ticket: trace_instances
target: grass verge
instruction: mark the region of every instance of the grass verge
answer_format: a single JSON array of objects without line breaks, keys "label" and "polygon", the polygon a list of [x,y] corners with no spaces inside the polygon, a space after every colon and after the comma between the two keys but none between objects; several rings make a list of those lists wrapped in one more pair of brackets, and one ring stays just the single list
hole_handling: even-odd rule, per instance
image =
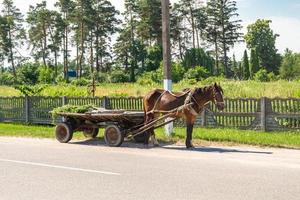
[{"label": "grass verge", "polygon": [[[193,140],[195,144],[200,144],[204,141],[212,142],[216,142],[224,144],[243,144],[252,145],[273,147],[294,148],[300,148],[300,132],[269,132],[269,133],[254,131],[245,130],[229,129],[215,129],[199,128],[195,128],[193,135]],[[20,124],[0,123],[0,136],[19,137],[46,138],[55,138],[54,133],[54,127],[50,126],[46,126],[26,125]],[[185,137],[185,128],[176,128],[172,137],[170,138],[165,136],[163,129],[158,129],[156,132],[158,139],[164,142],[184,143]],[[78,133],[74,135],[73,139],[84,139],[83,134]],[[103,130],[101,130],[98,137],[103,138]]]}]

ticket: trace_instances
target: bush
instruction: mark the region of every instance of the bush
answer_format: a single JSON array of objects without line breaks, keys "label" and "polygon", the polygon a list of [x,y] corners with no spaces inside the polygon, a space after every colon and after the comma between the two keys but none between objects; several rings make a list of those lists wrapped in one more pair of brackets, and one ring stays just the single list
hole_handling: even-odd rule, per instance
[{"label": "bush", "polygon": [[89,80],[84,78],[79,78],[81,79],[75,79],[71,81],[71,84],[75,86],[87,86],[91,84],[91,80],[90,82]]},{"label": "bush", "polygon": [[127,74],[122,70],[115,70],[111,72],[110,78],[110,82],[113,83],[121,83],[130,82],[130,76]]},{"label": "bush", "polygon": [[153,84],[157,83],[162,80],[162,75],[156,71],[151,71],[153,72],[146,72],[142,74],[142,75],[138,77],[137,82],[138,84],[143,85],[155,85]]},{"label": "bush", "polygon": [[261,69],[255,74],[254,78],[256,81],[265,82],[269,82],[270,80],[270,79],[266,70],[265,69]]},{"label": "bush", "polygon": [[5,71],[3,72],[1,72],[0,75],[0,84],[3,85],[13,85],[14,83],[14,78],[11,72]]},{"label": "bush", "polygon": [[33,85],[37,83],[38,82],[39,72],[38,67],[39,69],[39,64],[29,63],[27,63],[17,68],[16,74],[17,72],[18,81],[19,83]]},{"label": "bush", "polygon": [[105,83],[109,82],[108,74],[100,72],[95,75],[95,79],[97,83]]},{"label": "bush", "polygon": [[269,81],[275,81],[279,79],[278,75],[277,77],[273,72],[269,72],[271,73],[268,73],[268,77]]},{"label": "bush", "polygon": [[215,83],[225,82],[226,80],[227,79],[222,76],[211,76],[213,77],[209,77],[203,81],[201,82],[205,85],[209,85]]},{"label": "bush", "polygon": [[46,66],[40,66],[38,70],[38,79],[39,83],[49,84],[54,82],[54,72],[50,67]]},{"label": "bush", "polygon": [[64,76],[65,75],[61,74],[60,75],[59,74],[55,80],[56,83],[59,84],[63,84],[67,83],[65,79],[64,80]]},{"label": "bush", "polygon": [[203,80],[209,76],[209,74],[207,70],[203,67],[199,66],[197,66],[194,68],[189,69],[185,75],[184,74],[184,78],[189,79],[195,79],[197,81]]}]

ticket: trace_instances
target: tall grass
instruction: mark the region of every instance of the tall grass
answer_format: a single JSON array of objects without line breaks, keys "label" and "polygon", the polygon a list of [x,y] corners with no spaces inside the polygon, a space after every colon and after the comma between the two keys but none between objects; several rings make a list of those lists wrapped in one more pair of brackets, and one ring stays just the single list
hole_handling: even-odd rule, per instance
[{"label": "tall grass", "polygon": [[[277,97],[300,97],[300,82],[295,81],[291,82],[282,80],[271,82],[264,83],[260,82],[252,81],[240,81],[224,80],[220,83],[225,92],[225,97],[241,97],[245,98],[249,97],[258,98],[263,97],[263,96],[272,98]],[[98,85],[96,92],[96,96],[142,96],[155,88],[163,88],[162,84],[142,85],[135,83],[104,83]],[[52,86],[48,86],[42,93],[42,95],[47,96],[88,96],[88,91],[87,87],[78,87],[71,85],[56,85]],[[174,91],[180,91],[186,88],[201,87],[211,84],[208,80],[194,84],[190,84],[185,82],[174,84]],[[19,92],[11,87],[4,86],[0,86],[0,96],[18,96],[21,94]]]}]

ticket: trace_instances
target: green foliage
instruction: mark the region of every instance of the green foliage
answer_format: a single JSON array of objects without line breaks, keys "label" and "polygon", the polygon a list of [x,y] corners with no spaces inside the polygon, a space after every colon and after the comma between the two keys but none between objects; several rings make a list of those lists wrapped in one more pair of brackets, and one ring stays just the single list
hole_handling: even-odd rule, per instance
[{"label": "green foliage", "polygon": [[49,84],[54,82],[54,72],[50,67],[46,66],[40,66],[38,70],[38,79],[39,83],[45,84]]},{"label": "green foliage", "polygon": [[192,68],[196,66],[203,66],[211,75],[213,72],[214,59],[207,53],[201,48],[199,49],[192,49],[194,48],[187,50],[185,54],[183,59],[182,64],[185,68],[186,69]]},{"label": "green foliage", "polygon": [[95,79],[97,83],[105,83],[109,82],[109,76],[108,78],[107,74],[100,72],[95,75]]},{"label": "green foliage", "polygon": [[66,83],[66,81],[64,77],[64,75],[58,75],[55,80],[55,83],[59,84]]},{"label": "green foliage", "polygon": [[113,83],[121,83],[130,82],[130,78],[128,74],[124,73],[124,71],[122,70],[115,70],[111,72],[110,77],[110,82]]},{"label": "green foliage", "polygon": [[91,81],[85,78],[81,78],[79,79],[75,79],[71,81],[71,84],[75,86],[87,86],[91,84]]},{"label": "green foliage", "polygon": [[162,47],[160,45],[156,45],[152,47],[149,47],[147,51],[147,56],[145,62],[145,70],[148,71],[152,71],[158,69],[163,58],[162,57]]},{"label": "green foliage", "polygon": [[81,105],[83,106],[73,105],[68,104],[61,107],[56,108],[51,111],[51,113],[53,121],[55,120],[59,112],[60,113],[85,113],[96,109],[97,108],[93,105]]},{"label": "green foliage", "polygon": [[18,66],[17,72],[18,82],[22,84],[26,84],[33,85],[37,83],[39,78],[39,64],[31,63],[27,63],[23,65],[22,64],[19,68]]},{"label": "green foliage", "polygon": [[247,80],[250,78],[250,69],[248,55],[246,50],[245,49],[243,58],[242,62],[243,76],[243,77],[246,81]]},{"label": "green foliage", "polygon": [[270,76],[269,78],[268,73],[265,69],[261,69],[255,74],[254,78],[256,81],[265,82],[271,81],[270,80]]},{"label": "green foliage", "polygon": [[277,51],[276,46],[275,48],[276,38],[280,35],[274,33],[272,29],[270,27],[271,20],[258,19],[255,23],[248,26],[248,31],[246,35],[245,36],[245,40],[249,49],[253,49],[257,51],[256,52],[259,58],[260,65],[265,67],[268,72],[271,72],[278,73],[281,60],[281,58]]},{"label": "green foliage", "polygon": [[268,73],[268,77],[269,81],[274,81],[278,80],[278,76],[276,76],[273,72],[269,72],[271,73]]},{"label": "green foliage", "polygon": [[222,58],[224,70],[225,77],[229,77],[230,73],[228,55],[230,49],[236,42],[240,41],[243,34],[240,32],[242,27],[241,22],[238,18],[237,8],[236,1],[230,0],[225,1],[217,0],[211,0],[207,2],[207,13],[208,17],[206,30],[209,43],[213,44],[216,58],[214,59],[218,62],[219,58]]},{"label": "green foliage", "polygon": [[292,80],[298,77],[300,77],[300,54],[294,53],[291,51],[287,49],[285,52],[282,63],[280,67],[280,75],[283,79]]},{"label": "green foliage", "polygon": [[260,68],[259,63],[259,59],[255,49],[251,49],[250,65],[250,78],[253,79],[254,75],[254,74],[258,72]]},{"label": "green foliage", "polygon": [[2,85],[6,85],[10,86],[14,84],[14,78],[12,74],[13,73],[11,73],[8,71],[2,71],[4,72],[0,72],[0,84]]},{"label": "green foliage", "polygon": [[162,82],[163,78],[163,77],[162,73],[160,69],[159,69],[156,71],[146,72],[144,73],[140,76],[139,77],[137,81],[138,84],[143,85],[155,85],[153,84]]},{"label": "green foliage", "polygon": [[203,67],[201,66],[197,66],[194,68],[192,68],[187,71],[184,76],[185,79],[193,79],[197,81],[203,80],[209,76],[209,75],[208,71]]},{"label": "green foliage", "polygon": [[23,85],[19,85],[14,87],[15,89],[20,91],[24,96],[37,96],[41,95],[41,92],[48,86],[46,85],[41,85],[31,86]]}]

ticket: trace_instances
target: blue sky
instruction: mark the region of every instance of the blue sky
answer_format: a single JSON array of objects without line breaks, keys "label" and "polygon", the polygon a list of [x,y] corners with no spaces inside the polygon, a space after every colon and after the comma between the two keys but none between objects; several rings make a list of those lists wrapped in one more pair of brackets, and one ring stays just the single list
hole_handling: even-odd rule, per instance
[{"label": "blue sky", "polygon": [[[300,0],[237,0],[238,10],[240,17],[243,21],[242,25],[244,27],[242,31],[246,33],[246,28],[249,24],[254,23],[257,19],[261,18],[266,19],[270,19],[273,21],[271,26],[275,33],[279,34],[280,36],[277,40],[276,46],[279,50],[279,52],[283,52],[286,47],[296,52],[300,52]],[[43,0],[14,0],[15,4],[20,8],[23,13],[27,13],[29,5],[33,5]],[[246,49],[245,44],[237,44],[230,54],[236,54],[237,59],[241,58],[244,50]],[[112,4],[116,6],[121,12],[124,8],[124,0],[111,0]],[[55,0],[47,0],[47,3],[51,9],[52,8]],[[173,3],[179,0],[169,0]]]},{"label": "blue sky", "polygon": [[[276,42],[276,46],[281,54],[287,48],[288,48],[296,52],[300,52],[300,0],[237,0],[238,10],[240,17],[243,21],[243,32],[246,33],[248,25],[255,22],[259,18],[272,20],[271,28],[275,31],[274,32],[280,35]],[[245,48],[245,44],[238,44],[232,51],[232,53],[235,53],[239,59],[242,57],[242,53]]]},{"label": "blue sky", "polygon": [[265,18],[271,16],[284,16],[289,17],[300,18],[300,0],[238,0],[237,3],[238,1],[239,10],[243,18],[248,19],[256,19],[257,17],[261,17]]}]

